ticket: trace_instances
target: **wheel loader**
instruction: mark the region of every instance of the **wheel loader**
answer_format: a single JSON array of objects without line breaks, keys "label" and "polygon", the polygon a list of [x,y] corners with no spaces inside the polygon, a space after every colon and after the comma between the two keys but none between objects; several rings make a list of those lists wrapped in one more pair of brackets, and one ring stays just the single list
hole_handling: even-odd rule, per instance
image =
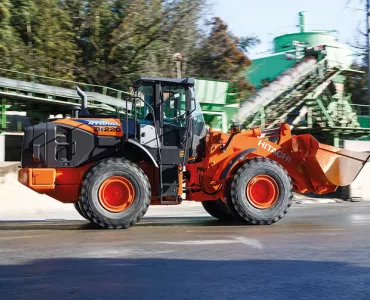
[{"label": "wheel loader", "polygon": [[61,202],[73,204],[79,214],[87,220],[103,228],[117,229],[130,227],[142,218],[150,205],[176,205],[186,200],[201,202],[205,210],[212,216],[224,221],[237,221],[245,224],[268,225],[275,223],[284,217],[292,203],[293,192],[324,194],[333,192],[340,186],[349,185],[356,177],[368,159],[368,154],[352,152],[319,143],[314,137],[308,134],[292,136],[289,124],[283,123],[267,130],[259,128],[242,129],[235,123],[227,134],[207,128],[195,92],[195,80],[191,78],[170,79],[166,78],[139,78],[133,85],[130,99],[125,104],[126,114],[100,115],[89,112],[86,94],[77,87],[77,92],[81,98],[81,106],[73,109],[71,117],[32,126],[25,129],[21,165],[18,175],[19,182],[38,193],[47,195]]}]

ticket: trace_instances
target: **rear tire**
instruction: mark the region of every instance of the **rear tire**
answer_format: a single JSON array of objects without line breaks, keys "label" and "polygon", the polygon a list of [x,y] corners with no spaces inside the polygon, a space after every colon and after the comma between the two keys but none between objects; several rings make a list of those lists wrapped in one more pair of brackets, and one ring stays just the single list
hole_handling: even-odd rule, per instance
[{"label": "rear tire", "polygon": [[227,197],[227,204],[231,212],[232,212],[249,224],[268,225],[275,223],[284,217],[292,203],[293,192],[293,188],[291,180],[284,168],[276,162],[272,160],[264,158],[257,158],[250,160],[240,167],[234,176],[231,184],[229,197]]},{"label": "rear tire", "polygon": [[215,218],[219,219],[221,221],[230,221],[235,219],[231,213],[230,212],[225,203],[220,199],[216,200],[208,201],[203,201],[202,204],[203,208],[212,216]]},{"label": "rear tire", "polygon": [[81,201],[77,201],[79,202],[73,203],[74,207],[76,210],[80,215],[81,216],[85,219],[91,222],[92,222],[91,220],[83,209],[83,207],[80,202]]},{"label": "rear tire", "polygon": [[83,214],[80,208],[79,203],[80,202],[75,202],[77,203],[73,203],[73,205],[75,209],[81,217],[85,218],[86,219],[85,215]]},{"label": "rear tire", "polygon": [[102,160],[89,171],[87,173],[84,179],[81,190],[80,201],[82,205],[82,211],[85,211],[90,220],[103,228],[116,229],[128,228],[140,220],[146,212],[150,203],[151,197],[151,190],[149,180],[142,170],[134,163],[125,159],[115,158]]}]

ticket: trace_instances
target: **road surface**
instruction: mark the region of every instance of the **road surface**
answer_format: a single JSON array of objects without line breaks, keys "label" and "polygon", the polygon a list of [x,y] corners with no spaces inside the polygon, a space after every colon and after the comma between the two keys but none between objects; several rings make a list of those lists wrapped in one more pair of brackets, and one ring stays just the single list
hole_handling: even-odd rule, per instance
[{"label": "road surface", "polygon": [[31,221],[4,221],[0,223],[0,299],[126,299],[131,300],[158,299],[280,299],[370,299],[370,202],[346,203],[305,205],[294,204],[285,219],[271,226],[245,226],[223,224],[206,215],[199,206],[193,208],[193,214],[189,212],[184,216],[171,212],[172,216],[167,218],[157,213],[151,213],[137,225],[127,230],[99,230],[81,220],[74,220],[70,216],[65,220]]}]

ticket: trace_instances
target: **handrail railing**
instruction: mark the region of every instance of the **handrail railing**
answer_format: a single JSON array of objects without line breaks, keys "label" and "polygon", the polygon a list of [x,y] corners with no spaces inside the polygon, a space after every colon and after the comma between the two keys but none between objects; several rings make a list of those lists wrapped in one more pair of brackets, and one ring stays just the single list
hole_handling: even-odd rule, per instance
[{"label": "handrail railing", "polygon": [[[41,75],[30,73],[17,71],[8,69],[0,68],[0,75],[7,73],[15,74],[18,76],[14,77],[10,76],[5,76],[8,78],[20,80],[26,77],[33,79],[30,82],[34,83],[47,84],[59,82],[61,85],[56,84],[52,84],[52,86],[60,87],[71,88],[75,89],[75,86],[78,85],[87,88],[85,91],[96,92],[95,88],[96,89],[101,91],[100,93],[104,95],[111,96],[112,91],[118,95],[114,98],[122,99],[121,96],[123,94],[127,95],[131,95],[130,93],[110,87],[92,84],[89,84],[81,82],[62,79]],[[36,81],[36,79],[40,78],[40,81]]]},{"label": "handrail railing", "polygon": [[[0,87],[2,95],[7,96],[7,95],[14,96],[32,98],[39,100],[43,99],[60,104],[70,105],[67,103],[78,104],[80,99],[75,92],[77,85],[88,95],[89,107],[99,108],[105,111],[123,110],[128,97],[132,94],[128,92],[109,87],[62,79],[41,75],[0,68]],[[128,114],[128,109],[123,113]],[[131,103],[129,109],[131,109]]]}]

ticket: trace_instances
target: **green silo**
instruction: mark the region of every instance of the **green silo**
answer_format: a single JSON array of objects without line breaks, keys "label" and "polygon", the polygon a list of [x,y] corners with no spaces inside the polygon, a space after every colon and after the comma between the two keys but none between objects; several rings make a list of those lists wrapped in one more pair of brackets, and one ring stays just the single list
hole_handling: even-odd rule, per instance
[{"label": "green silo", "polygon": [[[305,16],[304,12],[299,12],[299,31],[294,33],[284,34],[273,39],[274,50],[273,48],[274,53],[265,57],[253,60],[253,63],[246,75],[249,79],[251,83],[260,88],[265,82],[271,81],[281,74],[296,63],[296,59],[287,59],[287,54],[295,55],[299,53],[299,49],[305,46],[310,46],[312,47],[325,45],[330,67],[339,67],[343,69],[349,68],[352,63],[352,52],[348,47],[338,42],[335,36],[336,31],[320,30],[322,31],[306,31]],[[342,78],[336,78],[336,82],[342,82]]]}]

